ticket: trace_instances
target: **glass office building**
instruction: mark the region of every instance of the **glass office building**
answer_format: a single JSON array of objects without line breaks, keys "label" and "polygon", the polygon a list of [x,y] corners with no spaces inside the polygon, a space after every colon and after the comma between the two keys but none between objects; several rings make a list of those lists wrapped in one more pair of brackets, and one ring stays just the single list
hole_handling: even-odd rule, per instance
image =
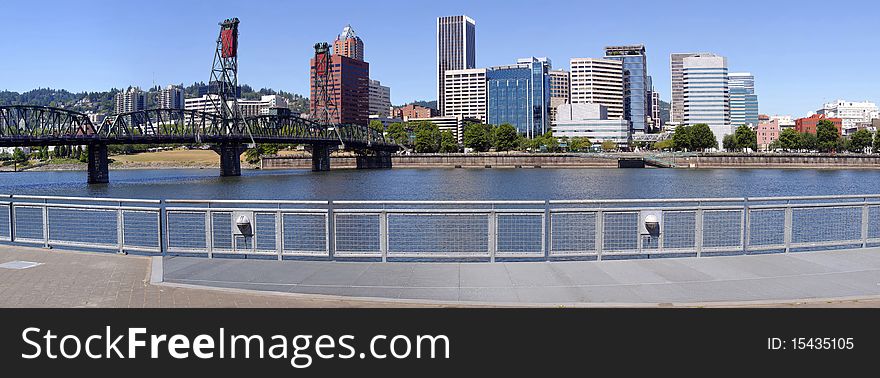
[{"label": "glass office building", "polygon": [[649,123],[651,105],[650,91],[645,50],[644,45],[633,45],[631,46],[610,46],[605,48],[605,59],[620,60],[623,64],[624,76],[624,118],[630,121],[633,132],[644,132],[650,130]]},{"label": "glass office building", "polygon": [[757,95],[755,94],[754,77],[751,73],[729,73],[730,112],[731,124],[735,127],[743,125],[748,125],[754,127],[758,126],[758,116],[759,112]]},{"label": "glass office building", "polygon": [[550,80],[549,73],[551,64],[547,58],[526,58],[519,59],[517,64],[513,65],[493,67],[487,70],[486,76],[487,82],[487,95],[488,99],[487,116],[489,124],[497,125],[508,123],[514,126],[520,134],[530,138],[540,135],[549,130],[550,124]]}]

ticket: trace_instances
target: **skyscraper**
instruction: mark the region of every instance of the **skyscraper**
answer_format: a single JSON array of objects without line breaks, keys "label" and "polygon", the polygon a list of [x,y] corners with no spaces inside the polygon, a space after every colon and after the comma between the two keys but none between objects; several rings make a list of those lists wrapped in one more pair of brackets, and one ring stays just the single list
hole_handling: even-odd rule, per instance
[{"label": "skyscraper", "polygon": [[735,127],[746,125],[754,127],[758,126],[758,99],[755,93],[754,76],[746,72],[744,73],[729,73],[730,108],[731,120],[731,125]]},{"label": "skyscraper", "polygon": [[730,100],[729,96],[727,62],[726,58],[713,54],[702,54],[684,57],[682,68],[683,92],[683,123],[689,125],[704,123],[709,125],[717,140],[720,149],[725,135],[732,133],[730,114]]},{"label": "skyscraper", "polygon": [[605,59],[620,60],[623,64],[625,93],[624,100],[624,118],[629,120],[633,132],[642,132],[649,131],[650,103],[649,87],[647,71],[646,51],[644,45],[629,45],[625,46],[610,46],[605,48]]},{"label": "skyscraper", "polygon": [[518,64],[513,65],[493,67],[488,69],[486,74],[488,103],[487,109],[488,123],[496,125],[508,123],[514,126],[519,133],[530,138],[540,135],[549,130],[550,82],[549,74],[550,61],[545,58],[533,58],[518,59]]},{"label": "skyscraper", "polygon": [[683,59],[688,56],[702,55],[711,54],[706,52],[700,52],[696,53],[674,53],[670,55],[671,83],[671,96],[670,123],[682,123],[684,115],[683,102]]},{"label": "skyscraper", "polygon": [[182,109],[185,107],[184,98],[184,89],[177,85],[168,85],[167,87],[158,91],[157,96],[157,102],[156,106],[159,108],[172,109]]},{"label": "skyscraper", "polygon": [[475,68],[475,21],[465,15],[440,17],[437,20],[436,46],[437,64],[437,95],[438,107],[442,115],[446,115],[444,89],[445,71],[452,70],[470,69]]},{"label": "skyscraper", "polygon": [[115,113],[117,114],[143,110],[146,108],[146,97],[144,92],[138,87],[129,87],[127,90],[117,93],[115,97]]},{"label": "skyscraper", "polygon": [[363,61],[364,59],[364,44],[360,37],[356,35],[353,29],[350,25],[346,25],[341,34],[338,35],[333,45],[333,53],[337,55],[345,56],[353,59]]},{"label": "skyscraper", "polygon": [[570,63],[570,100],[572,104],[591,103],[607,106],[607,114],[609,119],[623,119],[624,107],[623,63],[617,60],[586,58],[571,58]]},{"label": "skyscraper", "polygon": [[486,108],[487,104],[487,86],[486,81],[487,73],[487,69],[464,69],[460,70],[448,70],[445,72],[444,89],[445,116],[462,116],[466,118],[478,119],[484,122],[487,120]]},{"label": "skyscraper", "polygon": [[549,72],[550,82],[550,118],[551,122],[556,119],[556,108],[560,105],[570,103],[570,79],[569,72],[561,69],[557,70],[552,70]]},{"label": "skyscraper", "polygon": [[391,103],[390,98],[390,88],[386,86],[381,85],[380,81],[376,80],[369,80],[369,115],[377,115],[381,117],[388,117],[390,114]]}]

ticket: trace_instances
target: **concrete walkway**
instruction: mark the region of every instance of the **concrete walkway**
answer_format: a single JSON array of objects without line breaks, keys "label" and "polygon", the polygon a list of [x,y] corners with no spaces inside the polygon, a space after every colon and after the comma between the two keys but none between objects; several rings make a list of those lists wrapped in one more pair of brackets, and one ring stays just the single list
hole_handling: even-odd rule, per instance
[{"label": "concrete walkway", "polygon": [[604,306],[627,305],[649,306],[664,305],[751,305],[864,298],[880,299],[880,248],[765,255],[589,262],[423,263],[278,261],[174,257],[164,258],[164,279],[166,283],[278,292],[440,303],[520,305],[597,305]]}]

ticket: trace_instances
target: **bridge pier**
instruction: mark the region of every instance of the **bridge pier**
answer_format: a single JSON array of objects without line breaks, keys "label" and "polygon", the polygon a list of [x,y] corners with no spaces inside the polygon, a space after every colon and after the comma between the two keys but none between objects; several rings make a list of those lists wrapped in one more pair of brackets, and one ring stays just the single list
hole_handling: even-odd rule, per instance
[{"label": "bridge pier", "polygon": [[87,158],[88,164],[88,184],[104,184],[109,182],[109,166],[108,149],[107,144],[101,143],[88,144],[88,154]]},{"label": "bridge pier", "polygon": [[391,153],[386,151],[375,151],[377,153],[369,155],[358,155],[356,158],[356,165],[357,169],[381,169],[392,168],[392,164]]},{"label": "bridge pier", "polygon": [[212,147],[213,150],[220,155],[220,164],[221,176],[241,176],[241,166],[240,155],[247,149],[239,143],[226,142],[228,143],[221,143]]},{"label": "bridge pier", "polygon": [[312,144],[312,171],[318,172],[319,171],[330,171],[330,146],[325,144]]}]

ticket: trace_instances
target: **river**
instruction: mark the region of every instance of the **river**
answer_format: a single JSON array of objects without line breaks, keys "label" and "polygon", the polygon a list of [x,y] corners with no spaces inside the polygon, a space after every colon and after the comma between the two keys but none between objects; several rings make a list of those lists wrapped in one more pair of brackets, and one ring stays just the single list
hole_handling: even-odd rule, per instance
[{"label": "river", "polygon": [[241,177],[219,177],[218,169],[170,169],[112,170],[109,184],[86,185],[86,171],[68,171],[0,173],[0,194],[20,194],[135,198],[264,199],[310,199],[333,200],[347,199],[400,200],[499,200],[723,197],[856,194],[878,193],[880,186],[880,171],[864,169],[552,169],[440,169],[338,170],[327,172],[312,172],[305,170],[246,170]]}]

